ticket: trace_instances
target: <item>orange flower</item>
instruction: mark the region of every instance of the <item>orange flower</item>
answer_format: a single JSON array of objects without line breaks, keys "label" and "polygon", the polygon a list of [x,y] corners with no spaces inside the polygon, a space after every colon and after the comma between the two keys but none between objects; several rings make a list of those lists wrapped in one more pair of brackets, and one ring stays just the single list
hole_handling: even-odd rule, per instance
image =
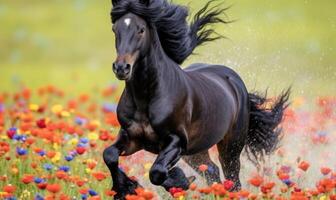
[{"label": "orange flower", "polygon": [[212,192],[212,188],[210,187],[204,187],[206,188],[202,188],[198,189],[199,192],[205,194],[210,194]]},{"label": "orange flower", "polygon": [[116,195],[116,192],[112,190],[106,190],[105,192],[106,196],[112,197],[112,196]]},{"label": "orange flower", "polygon": [[65,172],[61,170],[60,170],[55,173],[55,174],[58,179],[64,179],[64,180],[68,178],[68,174]]},{"label": "orange flower", "polygon": [[58,184],[48,184],[46,188],[49,192],[53,193],[57,193],[61,190],[61,186]]},{"label": "orange flower", "polygon": [[47,157],[51,159],[52,158],[56,155],[56,152],[54,151],[48,151],[46,154]]},{"label": "orange flower", "polygon": [[310,164],[309,163],[305,161],[301,161],[298,166],[301,170],[306,171],[307,171],[310,166]]},{"label": "orange flower", "polygon": [[152,192],[148,190],[140,188],[138,188],[135,190],[137,195],[142,197],[147,200],[149,200],[153,198],[154,196]]},{"label": "orange flower", "polygon": [[208,170],[208,166],[204,164],[202,164],[198,167],[199,171],[204,172]]},{"label": "orange flower", "polygon": [[88,200],[100,200],[102,199],[98,196],[91,196],[93,197],[89,197]]},{"label": "orange flower", "polygon": [[144,200],[146,199],[137,195],[126,195],[125,199],[128,200]]},{"label": "orange flower", "polygon": [[245,198],[245,199],[249,197],[248,196],[250,195],[250,192],[247,190],[242,189],[239,193],[240,197]]},{"label": "orange flower", "polygon": [[189,187],[189,189],[193,191],[196,190],[197,187],[195,183],[191,183]]},{"label": "orange flower", "polygon": [[252,185],[256,187],[260,187],[260,186],[263,182],[263,178],[261,176],[257,175],[255,176],[250,179],[249,180],[248,182]]},{"label": "orange flower", "polygon": [[98,162],[92,161],[87,163],[88,168],[93,169],[96,167],[97,163]]},{"label": "orange flower", "polygon": [[92,175],[93,176],[99,181],[101,181],[105,179],[107,177],[105,173],[101,172],[93,172]]}]

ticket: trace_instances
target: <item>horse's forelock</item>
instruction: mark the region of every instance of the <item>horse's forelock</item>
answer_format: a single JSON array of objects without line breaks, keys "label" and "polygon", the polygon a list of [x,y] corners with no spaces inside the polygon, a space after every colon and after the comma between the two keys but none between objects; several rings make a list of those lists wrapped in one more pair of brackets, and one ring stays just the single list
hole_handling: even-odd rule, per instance
[{"label": "horse's forelock", "polygon": [[150,26],[154,26],[157,31],[162,47],[168,56],[177,63],[180,64],[189,56],[194,48],[191,48],[191,39],[189,35],[190,28],[187,22],[187,18],[189,13],[187,8],[183,6],[171,3],[166,0],[146,0],[142,1],[136,0],[121,0],[112,8],[111,14],[112,22],[114,23],[120,18],[128,13],[132,13],[137,15],[145,20]]}]

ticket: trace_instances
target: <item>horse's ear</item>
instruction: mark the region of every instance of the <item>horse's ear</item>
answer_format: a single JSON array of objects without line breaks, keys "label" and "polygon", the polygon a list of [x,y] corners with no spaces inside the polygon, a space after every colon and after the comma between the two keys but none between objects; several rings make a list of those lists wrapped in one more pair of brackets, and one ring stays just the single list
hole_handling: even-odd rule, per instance
[{"label": "horse's ear", "polygon": [[121,1],[119,0],[112,0],[112,5],[115,6]]},{"label": "horse's ear", "polygon": [[139,2],[146,5],[147,7],[149,5],[150,1],[151,0],[139,0]]}]

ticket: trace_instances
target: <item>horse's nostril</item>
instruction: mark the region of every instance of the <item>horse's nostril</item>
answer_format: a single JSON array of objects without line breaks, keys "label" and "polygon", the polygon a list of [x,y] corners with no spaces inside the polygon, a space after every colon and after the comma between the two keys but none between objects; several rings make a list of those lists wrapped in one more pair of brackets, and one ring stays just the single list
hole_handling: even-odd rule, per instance
[{"label": "horse's nostril", "polygon": [[126,64],[126,68],[128,71],[131,67],[131,65],[130,64]]}]

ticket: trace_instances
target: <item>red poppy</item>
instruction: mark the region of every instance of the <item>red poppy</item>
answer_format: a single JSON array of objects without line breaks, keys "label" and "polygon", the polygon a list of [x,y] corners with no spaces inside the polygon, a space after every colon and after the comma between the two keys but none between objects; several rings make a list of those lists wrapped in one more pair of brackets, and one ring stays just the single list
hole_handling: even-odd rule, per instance
[{"label": "red poppy", "polygon": [[34,178],[34,175],[26,174],[22,177],[21,181],[25,184],[28,184],[32,182],[33,182]]},{"label": "red poppy", "polygon": [[89,190],[90,189],[85,188],[81,188],[79,191],[80,194],[87,194]]},{"label": "red poppy", "polygon": [[306,171],[307,171],[310,166],[310,164],[309,163],[305,161],[301,161],[298,166],[301,170]]},{"label": "red poppy", "polygon": [[46,188],[49,192],[53,193],[57,193],[61,190],[61,186],[58,184],[48,184]]},{"label": "red poppy", "polygon": [[199,171],[204,172],[208,170],[208,166],[204,164],[202,164],[198,167]]},{"label": "red poppy", "polygon": [[4,186],[3,189],[4,192],[11,193],[11,194],[15,192],[16,188],[15,186],[9,184],[9,185]]},{"label": "red poppy", "polygon": [[76,150],[77,153],[81,155],[85,153],[86,149],[85,147],[77,147]]},{"label": "red poppy", "polygon": [[37,184],[37,187],[42,190],[46,189],[46,188],[48,184],[44,182]]},{"label": "red poppy", "polygon": [[323,175],[328,175],[332,170],[330,168],[326,167],[321,167],[321,169],[320,170]]},{"label": "red poppy", "polygon": [[37,127],[41,129],[46,128],[47,127],[46,122],[47,121],[43,118],[36,121],[36,123]]},{"label": "red poppy", "polygon": [[225,189],[227,190],[231,190],[233,188],[234,184],[234,182],[230,180],[225,180],[223,183]]}]

